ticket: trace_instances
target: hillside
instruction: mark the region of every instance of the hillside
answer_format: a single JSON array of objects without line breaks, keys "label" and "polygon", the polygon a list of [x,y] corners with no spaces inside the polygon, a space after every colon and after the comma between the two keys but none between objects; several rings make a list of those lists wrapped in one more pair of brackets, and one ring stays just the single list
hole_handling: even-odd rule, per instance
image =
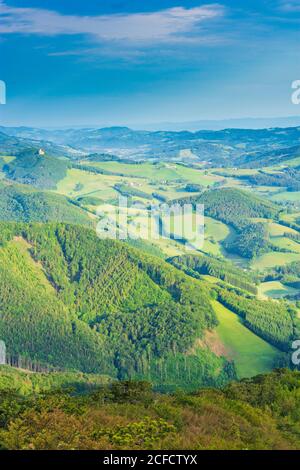
[{"label": "hillside", "polygon": [[214,277],[234,286],[245,290],[253,294],[257,294],[257,288],[256,286],[257,280],[254,275],[247,273],[233,265],[234,264],[225,261],[216,259],[212,257],[201,255],[190,255],[192,254],[170,258],[168,261],[177,268],[182,270],[187,274],[193,277],[201,279],[201,276],[209,275]]},{"label": "hillside", "polygon": [[66,176],[69,163],[65,160],[60,160],[46,154],[40,155],[38,150],[34,149],[26,149],[16,155],[16,158],[3,166],[3,170],[7,177],[8,178],[19,183],[28,184],[40,189],[55,189],[58,182]]},{"label": "hillside", "polygon": [[77,151],[72,148],[68,146],[62,145],[57,145],[51,141],[45,140],[38,132],[36,136],[32,135],[28,135],[24,132],[24,128],[19,128],[19,132],[15,132],[10,128],[0,127],[0,155],[16,155],[21,152],[25,151],[29,148],[33,148],[37,150],[40,148],[44,149],[52,155],[55,156],[59,156],[66,155],[71,156],[82,155],[82,153]]},{"label": "hillside", "polygon": [[[0,445],[2,449],[21,450],[62,450],[97,449],[136,450],[140,449],[171,450],[185,449],[210,450],[272,450],[276,449],[299,450],[299,401],[300,379],[299,372],[280,370],[239,382],[235,382],[220,390],[204,389],[191,394],[181,392],[174,395],[163,395],[153,392],[148,382],[124,382],[107,385],[94,376],[62,375],[51,376],[43,375],[38,377],[0,367]],[[83,391],[90,389],[90,393],[82,395],[71,393],[64,389],[72,379],[75,386],[80,383]],[[39,384],[40,391],[30,395],[30,384]],[[54,388],[59,383],[59,389]]]},{"label": "hillside", "polygon": [[[300,332],[300,322],[297,314],[297,310],[291,303],[277,302],[270,300],[262,300],[257,298],[258,291],[255,282],[255,277],[245,273],[237,268],[218,260],[204,256],[186,255],[187,256],[175,257],[170,260],[172,264],[194,278],[205,278],[205,276],[213,277],[215,280],[212,284],[212,289],[215,293],[215,297],[221,304],[239,317],[239,323],[240,323],[273,346],[282,351],[289,352],[293,341],[297,338]],[[297,274],[297,266],[292,265],[296,274]],[[230,348],[230,341],[228,345]]]},{"label": "hillside", "polygon": [[[15,138],[24,139],[28,141],[50,141],[57,146],[67,146],[66,151],[71,148],[84,153],[112,153],[118,156],[128,158],[134,161],[138,158],[158,160],[173,160],[178,158],[182,149],[191,149],[193,156],[192,161],[205,161],[216,166],[242,166],[249,161],[257,159],[260,165],[265,161],[273,162],[272,153],[275,152],[274,157],[284,155],[287,149],[299,146],[299,127],[264,129],[225,129],[217,131],[203,130],[198,130],[194,132],[185,131],[175,132],[163,130],[154,132],[143,130],[134,130],[127,127],[120,127],[116,126],[108,128],[56,129],[51,130],[21,127],[9,128],[1,127],[1,131]],[[187,158],[181,156],[182,160],[190,161],[191,157]]]},{"label": "hillside", "polygon": [[300,156],[300,147],[297,141],[297,145],[285,148],[276,149],[271,151],[254,153],[253,155],[245,155],[241,158],[236,161],[237,165],[243,168],[261,168],[275,165],[284,164],[290,160]]},{"label": "hillside", "polygon": [[194,205],[199,204],[204,204],[206,215],[226,223],[232,224],[235,228],[239,229],[243,223],[252,218],[274,218],[278,210],[274,204],[248,192],[239,189],[231,188],[221,188],[208,190],[199,195],[186,198],[179,199],[176,201],[182,204],[186,203],[190,203]]},{"label": "hillside", "polygon": [[254,186],[281,187],[286,188],[287,191],[291,192],[300,190],[300,173],[297,169],[288,167],[280,171],[268,173],[268,172],[261,170],[256,174],[240,176],[241,180],[245,180],[250,184]]},{"label": "hillside", "polygon": [[0,132],[0,143],[1,149],[0,154],[3,155],[14,155],[19,152],[23,150],[25,150],[28,145],[25,140],[25,142],[24,142],[18,138],[7,134],[3,132]]},{"label": "hillside", "polygon": [[37,225],[7,224],[0,227],[3,245],[0,249],[0,301],[2,313],[0,320],[0,338],[5,341],[9,355],[26,357],[55,367],[107,374],[113,377],[146,377],[165,387],[174,382],[193,388],[202,385],[220,385],[235,376],[233,364],[207,350],[195,349],[192,354],[184,355],[203,334],[204,330],[214,328],[217,324],[216,316],[211,306],[208,293],[198,280],[192,280],[158,258],[152,257],[130,248],[123,243],[110,240],[99,240],[94,232],[77,226],[59,225]]},{"label": "hillside", "polygon": [[251,259],[272,250],[272,247],[268,236],[268,232],[264,224],[254,219],[276,219],[280,210],[272,203],[252,194],[248,191],[228,187],[208,190],[199,195],[180,199],[175,201],[182,205],[188,203],[193,205],[202,204],[206,215],[232,226],[237,232],[235,237],[224,241],[223,246],[230,252],[237,254],[242,257]]},{"label": "hillside", "polygon": [[15,184],[9,184],[0,182],[0,221],[17,222],[59,222],[72,223],[82,225],[92,225],[92,222],[85,211],[76,206],[68,199],[63,196],[58,195],[47,192],[38,191],[28,187]]}]

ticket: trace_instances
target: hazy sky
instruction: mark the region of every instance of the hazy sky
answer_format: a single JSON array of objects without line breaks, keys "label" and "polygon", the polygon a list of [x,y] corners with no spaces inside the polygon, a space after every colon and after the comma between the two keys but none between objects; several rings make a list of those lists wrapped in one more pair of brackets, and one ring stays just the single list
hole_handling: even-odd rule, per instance
[{"label": "hazy sky", "polygon": [[300,107],[291,103],[291,82],[300,78],[300,0],[235,0],[212,3],[193,0],[23,0],[0,0],[0,78],[7,84],[7,104],[0,106],[0,121],[4,124],[51,126],[68,125],[121,125],[139,122],[186,121],[206,119],[300,115]]}]

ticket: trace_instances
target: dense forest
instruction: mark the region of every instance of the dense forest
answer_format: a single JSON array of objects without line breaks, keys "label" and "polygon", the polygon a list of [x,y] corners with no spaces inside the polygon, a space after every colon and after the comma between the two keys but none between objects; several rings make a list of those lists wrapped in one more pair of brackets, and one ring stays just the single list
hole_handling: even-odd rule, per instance
[{"label": "dense forest", "polygon": [[[278,302],[262,300],[256,299],[257,289],[255,283],[258,280],[256,276],[245,273],[236,267],[219,260],[205,256],[186,255],[179,257],[175,257],[169,260],[169,262],[192,277],[201,279],[201,275],[209,275],[219,279],[225,283],[214,284],[213,289],[217,298],[222,304],[240,316],[245,326],[276,347],[286,352],[290,351],[292,341],[297,339],[300,332],[300,321],[298,317],[296,308],[290,303],[282,301]],[[289,269],[297,272],[298,263],[293,263]]]},{"label": "dense forest", "polygon": [[1,366],[0,385],[0,449],[22,450],[127,449],[195,449],[246,450],[299,449],[300,373],[286,370],[279,370],[239,382],[233,382],[220,390],[204,389],[189,393],[179,391],[174,395],[163,395],[153,391],[149,382],[109,382],[102,377],[73,374],[26,374]]},{"label": "dense forest", "polygon": [[92,222],[85,211],[76,206],[67,198],[53,193],[35,190],[29,187],[20,185],[12,185],[0,182],[0,221],[17,222],[63,222],[91,226]]},{"label": "dense forest", "polygon": [[267,173],[261,170],[259,173],[252,175],[241,175],[239,178],[246,181],[252,185],[263,186],[286,187],[288,191],[300,191],[300,172],[293,168],[287,168],[282,171],[277,173]]},{"label": "dense forest", "polygon": [[182,204],[186,203],[197,204],[203,204],[205,207],[205,211],[206,215],[231,225],[240,231],[241,226],[247,219],[256,218],[275,218],[278,212],[278,208],[270,202],[253,195],[248,192],[233,188],[220,188],[208,190],[197,196],[192,196],[188,198],[183,198],[176,201]]},{"label": "dense forest", "polygon": [[193,277],[200,278],[201,280],[201,275],[208,275],[213,276],[227,283],[250,292],[253,294],[257,294],[257,288],[255,284],[258,280],[254,274],[246,273],[232,264],[226,261],[203,255],[185,255],[171,258],[168,261],[177,268],[182,270],[187,274]]},{"label": "dense forest", "polygon": [[234,367],[224,359],[217,357],[209,351],[198,352],[186,359],[182,355],[192,347],[196,339],[201,337],[204,331],[217,326],[217,320],[209,299],[209,294],[198,280],[192,279],[158,258],[128,247],[123,243],[110,240],[99,240],[94,232],[77,226],[55,224],[49,225],[1,224],[2,247],[0,251],[0,310],[0,338],[4,340],[10,353],[29,357],[55,366],[105,374],[120,378],[144,376],[167,387],[168,383],[185,383],[192,387],[203,385],[221,385],[235,376]]},{"label": "dense forest", "polygon": [[261,223],[246,223],[241,222],[237,235],[233,241],[225,242],[225,247],[228,251],[233,252],[245,258],[250,258],[257,257],[268,251],[272,250],[272,245],[269,240],[268,231],[265,224]]},{"label": "dense forest", "polygon": [[276,268],[269,270],[265,278],[267,281],[272,280],[279,280],[287,284],[292,286],[297,285],[300,281],[300,261],[296,261],[282,266],[277,266]]}]

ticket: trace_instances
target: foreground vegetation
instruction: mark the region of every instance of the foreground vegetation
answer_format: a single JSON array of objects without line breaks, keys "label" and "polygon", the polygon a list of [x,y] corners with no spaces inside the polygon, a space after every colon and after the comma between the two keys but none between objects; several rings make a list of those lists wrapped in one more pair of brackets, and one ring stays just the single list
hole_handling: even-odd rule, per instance
[{"label": "foreground vegetation", "polygon": [[[25,449],[35,450],[112,449],[221,449],[246,450],[261,449],[265,450],[300,449],[299,428],[300,392],[300,373],[283,370],[277,370],[270,374],[259,376],[239,382],[234,382],[221,390],[205,389],[190,394],[179,391],[174,395],[163,395],[153,392],[148,382],[115,382],[108,385],[94,384],[88,394],[64,389],[63,383],[55,390],[43,387],[43,382],[49,380],[47,376],[39,377],[41,391],[25,395],[21,391],[23,382],[31,383],[36,380],[31,375],[1,368],[0,375],[0,445],[2,449],[20,450]],[[20,390],[9,389],[2,376],[14,376],[15,383],[20,383]],[[53,379],[53,386],[57,385],[57,379]]]}]

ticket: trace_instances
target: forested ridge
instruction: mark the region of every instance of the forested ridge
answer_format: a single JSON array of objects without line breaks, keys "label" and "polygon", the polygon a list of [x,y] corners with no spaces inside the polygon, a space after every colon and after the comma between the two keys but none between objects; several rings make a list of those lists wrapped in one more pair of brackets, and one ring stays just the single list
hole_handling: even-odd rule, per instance
[{"label": "forested ridge", "polygon": [[243,180],[247,180],[251,185],[262,186],[286,187],[288,191],[300,191],[300,173],[297,169],[291,168],[286,168],[282,171],[277,173],[268,173],[262,170],[256,174],[252,175],[243,175],[239,177]]},{"label": "forested ridge", "polygon": [[69,160],[66,160],[52,157],[45,154],[41,154],[33,147],[32,149],[27,149],[18,153],[15,159],[3,166],[3,170],[8,178],[16,182],[24,184],[28,184],[40,189],[55,189],[58,182],[66,176],[67,170],[70,166]]},{"label": "forested ridge", "polygon": [[219,188],[207,190],[198,196],[194,196],[177,200],[178,204],[190,203],[195,206],[198,204],[204,204],[205,215],[230,225],[236,230],[237,234],[234,240],[225,241],[224,245],[227,250],[246,258],[252,258],[260,255],[270,250],[271,244],[269,240],[267,231],[264,224],[259,222],[253,222],[253,219],[268,218],[276,220],[280,210],[272,203],[254,195],[249,192],[233,188]]},{"label": "forested ridge", "polygon": [[200,278],[201,280],[201,275],[210,275],[239,288],[246,290],[253,294],[257,294],[257,289],[256,284],[258,280],[254,274],[246,273],[232,264],[226,261],[203,255],[184,255],[171,258],[168,261],[177,268],[182,270],[187,274],[193,277]]},{"label": "forested ridge", "polygon": [[253,195],[249,192],[233,188],[220,188],[203,191],[203,193],[197,196],[193,196],[176,200],[181,204],[189,202],[194,205],[199,204],[203,204],[205,207],[205,214],[211,217],[229,224],[230,224],[240,231],[241,226],[249,219],[254,218],[276,218],[276,214],[278,213],[278,209],[273,203],[264,200],[257,196]]},{"label": "forested ridge", "polygon": [[4,183],[0,182],[0,221],[15,222],[59,222],[72,223],[82,225],[91,226],[92,222],[85,211],[76,206],[67,198],[63,196],[49,192],[39,191],[27,186]]},{"label": "forested ridge", "polygon": [[105,374],[120,378],[138,376],[146,376],[160,382],[180,382],[198,385],[218,385],[235,376],[234,368],[223,358],[219,358],[209,351],[195,353],[182,362],[182,356],[206,330],[217,326],[217,320],[209,299],[209,294],[197,280],[193,280],[160,259],[144,254],[138,250],[129,248],[123,243],[110,240],[99,240],[93,231],[77,226],[58,224],[1,224],[0,271],[0,337],[6,342],[9,353],[27,356],[55,366]]}]

